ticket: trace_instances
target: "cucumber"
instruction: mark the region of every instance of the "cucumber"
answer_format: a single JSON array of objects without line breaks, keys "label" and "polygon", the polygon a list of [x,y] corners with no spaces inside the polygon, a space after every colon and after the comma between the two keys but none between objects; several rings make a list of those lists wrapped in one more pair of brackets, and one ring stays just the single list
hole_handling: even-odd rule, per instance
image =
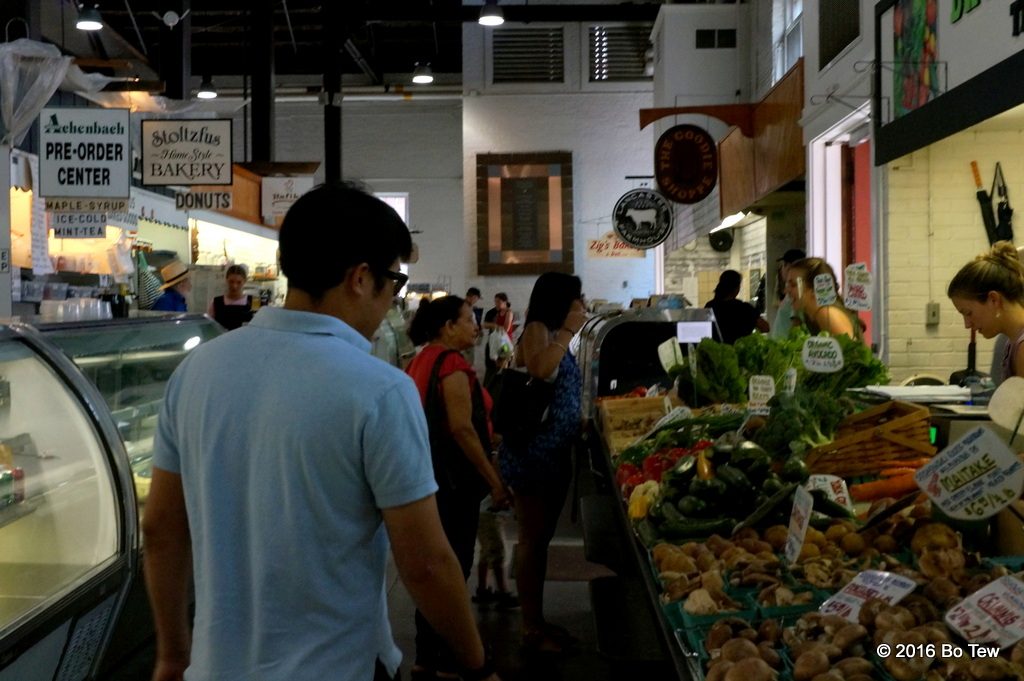
[{"label": "cucumber", "polygon": [[781,473],[781,477],[785,480],[802,484],[809,478],[809,470],[806,463],[800,455],[791,455],[784,464]]},{"label": "cucumber", "polygon": [[685,516],[677,509],[675,505],[670,502],[661,503],[661,514],[664,521],[662,524],[677,522],[682,522],[686,520]]},{"label": "cucumber", "polygon": [[763,503],[733,529],[733,534],[744,528],[757,525],[782,507],[792,496],[797,487],[797,483],[789,483],[771,496],[767,501]]}]

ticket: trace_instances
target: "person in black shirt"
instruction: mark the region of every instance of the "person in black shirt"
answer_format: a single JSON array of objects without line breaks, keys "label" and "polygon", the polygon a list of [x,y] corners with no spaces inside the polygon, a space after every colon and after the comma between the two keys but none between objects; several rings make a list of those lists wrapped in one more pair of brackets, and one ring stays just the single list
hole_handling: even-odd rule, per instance
[{"label": "person in black shirt", "polygon": [[753,306],[746,302],[737,299],[743,276],[735,270],[726,270],[720,276],[713,299],[705,304],[705,308],[709,308],[714,311],[718,327],[713,330],[715,340],[732,345],[737,339],[750,334],[756,329],[767,334],[769,326]]}]

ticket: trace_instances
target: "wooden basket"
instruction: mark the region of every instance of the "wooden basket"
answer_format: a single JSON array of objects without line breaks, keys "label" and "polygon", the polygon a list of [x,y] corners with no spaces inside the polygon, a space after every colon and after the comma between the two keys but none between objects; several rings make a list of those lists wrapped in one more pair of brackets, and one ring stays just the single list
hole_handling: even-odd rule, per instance
[{"label": "wooden basket", "polygon": [[657,421],[679,403],[665,396],[660,397],[603,399],[599,403],[602,435],[611,455],[614,456],[651,430]]},{"label": "wooden basket", "polygon": [[936,453],[936,449],[930,442],[930,413],[927,407],[899,401],[890,401],[846,418],[840,425],[833,442],[811,449],[805,458],[811,472],[829,474],[845,477],[875,475],[892,461],[930,457]]}]

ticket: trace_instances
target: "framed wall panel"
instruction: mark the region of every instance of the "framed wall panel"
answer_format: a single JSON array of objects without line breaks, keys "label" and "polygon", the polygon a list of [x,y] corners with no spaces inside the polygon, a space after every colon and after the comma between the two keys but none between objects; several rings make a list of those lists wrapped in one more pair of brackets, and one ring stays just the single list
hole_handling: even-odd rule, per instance
[{"label": "framed wall panel", "polygon": [[572,155],[570,151],[536,153],[477,154],[477,235],[478,275],[538,274],[549,271],[573,273]]}]

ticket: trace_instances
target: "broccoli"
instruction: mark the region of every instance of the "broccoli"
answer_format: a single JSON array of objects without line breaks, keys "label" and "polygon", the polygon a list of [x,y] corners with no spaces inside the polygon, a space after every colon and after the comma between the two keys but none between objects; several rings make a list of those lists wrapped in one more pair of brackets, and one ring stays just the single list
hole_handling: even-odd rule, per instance
[{"label": "broccoli", "polygon": [[799,453],[831,441],[840,423],[852,410],[852,403],[847,400],[839,400],[829,394],[808,392],[802,388],[793,394],[779,393],[768,403],[772,410],[764,425],[754,437],[754,441],[778,458],[784,458],[791,453]]}]

